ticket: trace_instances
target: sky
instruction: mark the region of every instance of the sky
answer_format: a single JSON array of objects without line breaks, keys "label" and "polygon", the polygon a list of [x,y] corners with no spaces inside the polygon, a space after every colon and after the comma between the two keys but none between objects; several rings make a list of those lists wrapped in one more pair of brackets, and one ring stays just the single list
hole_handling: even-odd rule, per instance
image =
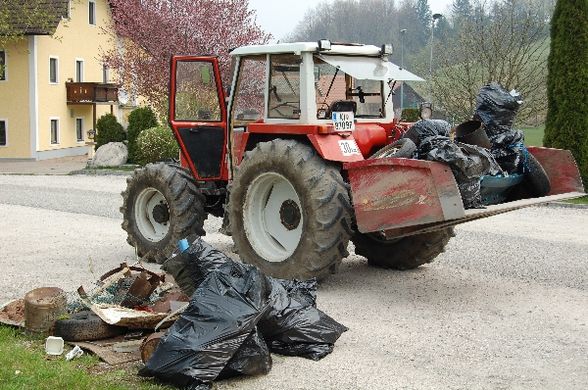
[{"label": "sky", "polygon": [[[258,22],[265,31],[272,33],[275,39],[282,38],[294,30],[298,22],[302,20],[306,11],[320,3],[320,0],[249,0],[250,8],[257,10],[257,18]],[[444,13],[452,0],[429,0],[429,2],[432,12]]]}]

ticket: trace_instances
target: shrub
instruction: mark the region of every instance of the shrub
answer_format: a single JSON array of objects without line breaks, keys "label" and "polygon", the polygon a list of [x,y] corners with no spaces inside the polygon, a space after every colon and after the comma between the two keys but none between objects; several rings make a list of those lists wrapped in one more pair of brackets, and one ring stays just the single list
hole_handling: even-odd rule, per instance
[{"label": "shrub", "polygon": [[129,155],[129,161],[137,162],[137,148],[136,144],[137,138],[144,130],[155,127],[159,125],[155,115],[152,109],[148,107],[142,107],[135,109],[129,114],[128,121],[129,122],[127,130]]},{"label": "shrub", "polygon": [[95,149],[97,149],[101,146],[110,142],[123,142],[126,138],[126,134],[121,124],[117,120],[115,116],[109,113],[100,117],[96,122]]},{"label": "shrub", "polygon": [[142,131],[136,141],[136,162],[142,165],[168,159],[175,158],[177,159],[179,155],[179,147],[171,129],[166,126],[158,126]]},{"label": "shrub", "polygon": [[548,107],[544,140],[544,146],[571,150],[582,171],[584,179],[588,179],[588,100],[585,95],[588,90],[588,0],[559,0],[556,5],[551,22],[551,48],[548,61],[548,74],[547,85]]},{"label": "shrub", "polygon": [[401,120],[404,121],[411,122],[415,122],[419,120],[420,118],[420,109],[416,108],[404,108],[401,115]]}]

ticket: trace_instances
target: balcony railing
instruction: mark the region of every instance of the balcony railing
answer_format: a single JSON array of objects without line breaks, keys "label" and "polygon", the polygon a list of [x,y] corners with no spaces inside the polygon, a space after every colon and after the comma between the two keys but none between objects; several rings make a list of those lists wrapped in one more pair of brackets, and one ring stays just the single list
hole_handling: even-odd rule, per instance
[{"label": "balcony railing", "polygon": [[67,104],[92,104],[99,103],[114,104],[118,103],[118,86],[115,84],[91,82],[66,82],[67,98]]}]

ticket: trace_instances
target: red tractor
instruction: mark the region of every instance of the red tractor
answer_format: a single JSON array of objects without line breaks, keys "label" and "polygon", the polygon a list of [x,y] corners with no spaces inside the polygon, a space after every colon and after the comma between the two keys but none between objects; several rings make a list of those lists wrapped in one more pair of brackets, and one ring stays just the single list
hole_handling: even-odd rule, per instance
[{"label": "red tractor", "polygon": [[406,158],[369,158],[403,136],[406,126],[394,120],[391,95],[394,80],[415,80],[419,78],[387,61],[388,47],[348,44],[332,44],[328,41],[250,46],[233,49],[234,73],[229,96],[224,93],[217,59],[213,57],[175,56],[171,61],[170,123],[181,149],[181,164],[158,163],[136,170],[123,193],[123,227],[139,256],[149,261],[162,262],[174,251],[178,240],[195,234],[204,235],[204,222],[208,215],[223,217],[241,260],[257,266],[269,275],[284,278],[321,278],[335,271],[346,255],[349,241],[353,241],[356,253],[365,256],[371,265],[402,270],[415,268],[431,261],[443,251],[453,233],[453,225],[543,202],[580,196],[585,192],[574,160],[568,151],[542,148],[528,148],[550,177],[551,189],[548,196],[518,200],[465,211],[452,170],[443,163]]}]

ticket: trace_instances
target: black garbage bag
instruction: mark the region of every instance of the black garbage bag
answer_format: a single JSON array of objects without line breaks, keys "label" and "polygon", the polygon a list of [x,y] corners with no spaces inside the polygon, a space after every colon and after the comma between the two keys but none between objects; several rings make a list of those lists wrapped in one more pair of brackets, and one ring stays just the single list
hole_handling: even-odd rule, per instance
[{"label": "black garbage bag", "polygon": [[[162,264],[161,269],[172,275],[178,285],[186,295],[191,296],[195,290],[209,273],[218,270],[223,266],[226,266],[229,261],[233,262],[223,253],[217,250],[199,238],[198,238],[184,251],[173,255]],[[245,266],[241,264],[236,263],[231,265],[232,267]]]},{"label": "black garbage bag", "polygon": [[255,376],[256,375],[266,375],[271,369],[272,365],[272,361],[269,349],[265,341],[256,328],[247,338],[228,362],[217,378],[219,380],[241,375]]},{"label": "black garbage bag", "polygon": [[494,175],[502,172],[502,171],[489,150],[478,146],[460,143],[455,143],[447,137],[441,136],[435,136],[423,140],[419,149],[419,158],[433,161],[437,161],[445,163],[450,166],[457,182],[465,209],[483,207],[480,192],[480,180],[482,176],[489,174]]},{"label": "black garbage bag", "polygon": [[495,134],[510,130],[514,122],[517,113],[522,103],[522,97],[515,91],[509,92],[496,82],[493,82],[482,87],[476,99],[476,106],[474,115],[474,119],[480,120],[485,125],[488,136],[490,137]]},{"label": "black garbage bag", "polygon": [[451,125],[447,122],[443,120],[420,120],[409,128],[403,136],[402,138],[408,138],[412,140],[418,147],[424,139],[429,137],[438,136],[443,136],[448,137],[451,129]]},{"label": "black garbage bag", "polygon": [[517,130],[509,130],[501,133],[497,133],[490,137],[490,140],[492,144],[491,153],[502,169],[509,174],[521,174],[525,172],[528,151],[524,145],[524,132]]},{"label": "black garbage bag", "polygon": [[258,326],[272,352],[284,355],[305,357],[314,360],[319,360],[332,352],[334,344],[347,328],[316,308],[316,280],[303,282],[295,281],[286,281],[272,278],[272,291],[270,295],[270,308],[266,314],[261,320]]},{"label": "black garbage bag", "polygon": [[203,384],[237,375],[255,375],[267,373],[271,367],[270,351],[287,355],[301,356],[317,360],[332,352],[334,343],[347,328],[316,308],[316,280],[302,281],[277,279],[265,276],[255,267],[234,261],[199,238],[187,250],[165,262],[161,267],[172,275],[184,292],[194,291],[188,308],[170,329],[140,374],[148,376],[155,376],[180,386]]},{"label": "black garbage bag", "polygon": [[[269,308],[269,302],[266,298],[271,288],[267,279],[258,269],[249,266],[245,273],[235,275],[219,272],[210,272],[195,291],[187,308],[169,330],[165,337],[161,340],[153,354],[139,374],[143,376],[154,376],[178,386],[193,386],[204,383],[209,383],[217,379],[241,347],[251,348],[245,341],[255,334],[257,324]],[[260,357],[262,346],[258,346],[253,349],[260,351],[249,361],[233,361],[233,365],[227,369],[226,375],[242,370],[248,373],[268,373],[268,356]],[[249,342],[256,344],[255,338]],[[241,358],[247,358],[241,353]]]}]

